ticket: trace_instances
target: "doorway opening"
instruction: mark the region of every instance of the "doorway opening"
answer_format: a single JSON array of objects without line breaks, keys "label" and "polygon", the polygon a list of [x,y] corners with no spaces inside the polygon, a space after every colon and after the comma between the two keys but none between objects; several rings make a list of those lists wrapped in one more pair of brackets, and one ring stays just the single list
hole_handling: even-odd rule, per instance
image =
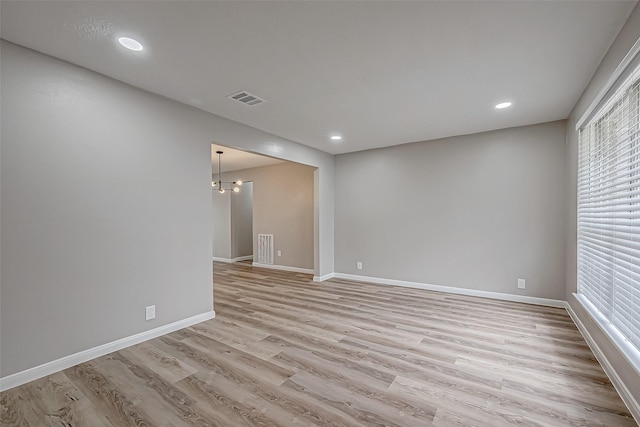
[{"label": "doorway opening", "polygon": [[[219,181],[217,151],[221,151],[221,169],[223,181],[243,181],[238,192],[227,191],[223,193],[212,191],[213,219],[213,246],[214,262],[236,262],[250,260],[254,266],[313,274],[315,266],[315,204],[315,173],[317,168],[297,163],[246,152],[232,148],[214,144],[212,148],[212,181]],[[268,264],[258,259],[259,235],[272,235],[273,256]]]}]

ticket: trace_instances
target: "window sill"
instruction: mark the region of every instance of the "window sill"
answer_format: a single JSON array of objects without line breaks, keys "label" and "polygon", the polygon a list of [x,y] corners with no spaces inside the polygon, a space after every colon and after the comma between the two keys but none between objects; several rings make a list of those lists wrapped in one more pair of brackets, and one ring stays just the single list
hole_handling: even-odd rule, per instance
[{"label": "window sill", "polygon": [[623,336],[621,332],[608,321],[587,298],[580,294],[574,292],[574,296],[608,338],[614,343],[617,348],[624,356],[629,363],[635,370],[640,376],[640,351]]}]

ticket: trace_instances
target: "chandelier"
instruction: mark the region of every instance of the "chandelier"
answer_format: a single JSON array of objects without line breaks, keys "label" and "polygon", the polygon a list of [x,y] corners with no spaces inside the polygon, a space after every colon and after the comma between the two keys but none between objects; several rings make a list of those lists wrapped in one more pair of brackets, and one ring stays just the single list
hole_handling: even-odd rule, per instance
[{"label": "chandelier", "polygon": [[221,156],[223,153],[223,151],[215,151],[218,156],[218,181],[212,181],[212,187],[218,190],[221,194],[228,190],[238,193],[240,190],[239,186],[242,186],[242,180],[234,181],[223,181],[221,171]]}]

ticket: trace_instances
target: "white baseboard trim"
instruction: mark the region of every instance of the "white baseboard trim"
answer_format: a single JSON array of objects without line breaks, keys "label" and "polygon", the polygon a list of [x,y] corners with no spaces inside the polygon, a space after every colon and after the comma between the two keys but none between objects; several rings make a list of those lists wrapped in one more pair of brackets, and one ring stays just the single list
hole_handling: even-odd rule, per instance
[{"label": "white baseboard trim", "polygon": [[335,273],[331,273],[321,276],[314,276],[313,279],[314,282],[323,282],[323,281],[331,279],[335,277]]},{"label": "white baseboard trim", "polygon": [[285,271],[302,273],[309,274],[314,274],[314,269],[308,269],[296,267],[292,267],[280,265],[265,264],[253,262],[252,266],[256,267],[272,269]]},{"label": "white baseboard trim", "polygon": [[358,281],[397,286],[414,288],[456,294],[502,300],[554,307],[565,308],[565,301],[543,298],[510,294],[453,287],[398,280],[339,273],[334,273],[335,278]]},{"label": "white baseboard trim", "polygon": [[214,310],[181,320],[108,343],[73,354],[61,358],[23,371],[0,378],[0,391],[4,391],[29,382],[71,367],[139,343],[158,337],[195,324],[211,319],[215,317],[215,312]]},{"label": "white baseboard trim", "polygon": [[245,256],[233,258],[234,259],[219,257],[213,257],[213,261],[215,262],[232,263],[239,262],[237,261],[251,260],[253,259],[253,255],[248,255],[250,256]]},{"label": "white baseboard trim", "polygon": [[585,326],[577,315],[573,310],[568,301],[566,307],[568,313],[597,359],[616,390],[625,404],[636,421],[640,424],[640,403],[635,399],[602,351]]}]

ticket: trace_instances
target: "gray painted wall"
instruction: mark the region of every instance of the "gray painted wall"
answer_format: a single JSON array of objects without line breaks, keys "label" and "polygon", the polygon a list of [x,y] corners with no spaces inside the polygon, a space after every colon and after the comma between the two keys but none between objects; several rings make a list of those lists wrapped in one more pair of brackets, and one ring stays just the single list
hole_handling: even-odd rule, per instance
[{"label": "gray painted wall", "polygon": [[575,313],[603,352],[636,401],[640,403],[640,376],[626,359],[617,349],[590,317],[573,295],[577,290],[577,158],[578,154],[576,124],[622,60],[634,44],[640,37],[640,6],[636,6],[623,28],[614,42],[579,100],[571,113],[567,122],[567,137],[566,141],[567,151],[565,168],[566,172],[566,234],[565,238],[566,246],[566,299]]},{"label": "gray painted wall", "polygon": [[[336,156],[336,235],[336,272],[382,278],[563,300],[564,294],[564,157],[565,122],[550,123],[404,145]],[[517,278],[526,278],[526,290],[517,289]],[[356,270],[356,261],[363,262],[363,270]]]},{"label": "gray painted wall", "polygon": [[253,255],[253,182],[247,182],[242,185],[240,192],[232,194],[231,203],[231,211],[232,215],[231,219],[232,239],[232,258],[248,256]]},{"label": "gray painted wall", "polygon": [[252,237],[253,217],[253,183],[247,182],[242,185],[240,193],[227,192],[221,193],[215,189],[211,190],[212,204],[213,244],[213,256],[219,258],[232,259],[253,254],[253,241]]},{"label": "gray painted wall", "polygon": [[[1,376],[5,376],[74,353],[212,310],[210,159],[209,144],[176,117],[181,106],[70,65],[5,43],[2,47],[2,206]],[[145,306],[156,304],[156,320],[145,321]]]},{"label": "gray painted wall", "polygon": [[274,264],[285,266],[312,269],[314,264],[313,240],[314,236],[314,168],[291,162],[230,172],[226,173],[227,179],[249,181],[253,181],[253,246],[254,262],[257,255],[257,233],[274,234],[274,253],[281,249],[282,256],[274,256]]},{"label": "gray painted wall", "polygon": [[231,258],[232,237],[231,228],[231,196],[229,191],[221,194],[215,190],[211,190],[212,208],[213,247],[213,256],[227,259]]},{"label": "gray painted wall", "polygon": [[[316,275],[333,272],[333,156],[137,89],[73,65],[2,41],[1,84],[1,243],[0,373],[2,377],[84,350],[201,313],[212,310],[210,144],[216,142],[317,167],[316,188],[319,202],[314,213]],[[147,323],[144,319],[144,306],[157,305],[157,318]]]}]

